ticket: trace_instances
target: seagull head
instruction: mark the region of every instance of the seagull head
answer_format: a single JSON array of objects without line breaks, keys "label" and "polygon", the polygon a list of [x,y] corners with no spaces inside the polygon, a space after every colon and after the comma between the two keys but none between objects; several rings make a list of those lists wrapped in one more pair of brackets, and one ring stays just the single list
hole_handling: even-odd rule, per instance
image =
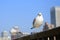
[{"label": "seagull head", "polygon": [[38,16],[41,16],[43,14],[39,13]]}]

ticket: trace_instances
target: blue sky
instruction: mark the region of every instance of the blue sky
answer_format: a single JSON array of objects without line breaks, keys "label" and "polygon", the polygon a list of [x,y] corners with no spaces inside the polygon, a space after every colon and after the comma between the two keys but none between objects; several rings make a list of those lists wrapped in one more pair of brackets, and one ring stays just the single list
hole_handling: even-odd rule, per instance
[{"label": "blue sky", "polygon": [[[44,22],[48,21],[46,22],[50,23],[50,8],[54,6],[60,6],[60,0],[0,0],[0,32],[5,31],[3,30],[9,31],[12,27],[16,25],[19,26],[20,30],[20,31],[25,32],[30,32],[28,33],[35,31],[33,30],[37,30],[35,29],[31,30],[30,28],[32,27],[32,23],[34,18],[36,17],[39,12],[42,12],[44,18]],[[38,28],[37,31],[40,31],[44,28],[42,26]],[[44,24],[43,23],[43,25],[44,25]]]}]

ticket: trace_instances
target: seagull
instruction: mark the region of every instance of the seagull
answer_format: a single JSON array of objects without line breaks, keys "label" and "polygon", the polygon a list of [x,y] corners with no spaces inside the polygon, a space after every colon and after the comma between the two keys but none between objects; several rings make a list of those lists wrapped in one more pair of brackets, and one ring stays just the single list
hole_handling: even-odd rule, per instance
[{"label": "seagull", "polygon": [[14,26],[11,30],[10,32],[13,34],[14,33],[18,33],[19,31],[19,27],[18,26]]},{"label": "seagull", "polygon": [[43,23],[43,17],[42,13],[38,13],[38,14],[36,18],[34,18],[33,23],[33,27],[31,29],[35,28],[39,28]]}]

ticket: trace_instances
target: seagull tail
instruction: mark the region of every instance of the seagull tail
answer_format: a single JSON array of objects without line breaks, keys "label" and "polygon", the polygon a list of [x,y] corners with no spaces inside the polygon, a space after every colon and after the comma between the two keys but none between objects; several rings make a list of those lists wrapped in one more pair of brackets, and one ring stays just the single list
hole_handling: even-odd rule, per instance
[{"label": "seagull tail", "polygon": [[30,28],[33,29],[34,29],[34,27]]}]

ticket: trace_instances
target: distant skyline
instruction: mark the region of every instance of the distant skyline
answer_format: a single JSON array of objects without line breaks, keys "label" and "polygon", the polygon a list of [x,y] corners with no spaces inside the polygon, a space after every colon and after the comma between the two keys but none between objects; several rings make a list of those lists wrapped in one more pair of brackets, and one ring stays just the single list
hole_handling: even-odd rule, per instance
[{"label": "distant skyline", "polygon": [[[34,31],[34,30],[37,31],[35,30],[40,31],[41,31],[43,27],[42,26],[37,29],[33,29],[33,30],[30,29],[32,26],[33,19],[36,17],[39,12],[41,12],[42,13],[44,18],[44,22],[46,22],[50,23],[50,8],[54,6],[60,6],[60,0],[0,0],[0,33],[5,30],[8,31],[14,26],[17,25],[15,26],[19,26],[20,31],[23,32],[29,32],[30,33]],[[43,25],[44,25],[44,24],[43,23]]]}]

